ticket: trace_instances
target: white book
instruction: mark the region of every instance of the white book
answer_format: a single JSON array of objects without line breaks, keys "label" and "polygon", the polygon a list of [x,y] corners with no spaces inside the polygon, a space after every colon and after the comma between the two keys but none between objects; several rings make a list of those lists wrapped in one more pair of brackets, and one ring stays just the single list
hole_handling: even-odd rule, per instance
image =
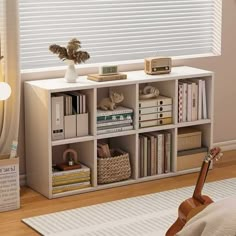
[{"label": "white book", "polygon": [[130,123],[131,125],[132,121],[133,120],[127,119],[129,120],[122,120],[107,122],[103,122],[97,123],[97,128],[100,127],[107,127],[115,125],[125,124],[129,124]]},{"label": "white book", "polygon": [[192,83],[188,83],[187,86],[187,121],[192,121]]},{"label": "white book", "polygon": [[131,126],[120,127],[108,129],[101,130],[97,130],[97,134],[101,134],[112,133],[118,132],[131,130],[133,129],[133,125],[129,125]]},{"label": "white book", "polygon": [[148,170],[147,163],[147,148],[148,144],[147,141],[147,137],[145,136],[143,136],[144,144],[143,152],[143,156],[144,160],[143,165],[144,170],[143,171],[143,177],[146,177],[147,175],[147,168]]},{"label": "white book", "polygon": [[110,110],[105,111],[101,109],[97,109],[97,117],[104,116],[109,116],[113,115],[122,114],[132,113],[133,111],[133,109],[121,106],[117,106],[115,110],[112,111]]},{"label": "white book", "polygon": [[187,83],[183,83],[183,122],[186,122],[187,120]]},{"label": "white book", "polygon": [[198,81],[198,120],[201,120],[202,118],[202,82],[203,82],[200,78]]},{"label": "white book", "polygon": [[163,174],[164,172],[164,148],[163,150],[164,144],[164,135],[162,134],[158,134],[158,145],[157,150],[158,154],[158,158],[157,162],[158,162],[157,170],[157,174]]},{"label": "white book", "polygon": [[203,108],[202,112],[203,110],[203,119],[207,119],[207,111],[206,96],[206,85],[205,80],[202,80],[202,95],[203,103],[202,101]]},{"label": "white book", "polygon": [[191,106],[192,114],[192,119],[190,120],[195,121],[199,118],[198,117],[197,113],[198,111],[198,106],[197,108],[198,101],[197,103],[198,97],[198,87],[196,83],[192,83],[192,108]]}]

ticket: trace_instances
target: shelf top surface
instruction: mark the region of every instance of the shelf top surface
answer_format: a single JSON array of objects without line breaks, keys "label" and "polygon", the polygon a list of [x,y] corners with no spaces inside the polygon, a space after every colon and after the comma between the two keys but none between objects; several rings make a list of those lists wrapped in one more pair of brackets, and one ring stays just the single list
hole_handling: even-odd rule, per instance
[{"label": "shelf top surface", "polygon": [[166,81],[180,79],[194,78],[208,76],[212,76],[213,72],[196,68],[184,66],[177,67],[173,67],[171,73],[167,74],[157,75],[148,75],[142,70],[137,71],[123,72],[127,74],[127,80],[119,80],[103,82],[98,82],[87,80],[87,76],[79,76],[76,83],[67,83],[64,78],[60,78],[41,80],[28,81],[24,83],[26,83],[49,91],[50,92],[55,92],[72,90],[89,89],[102,87],[106,87],[119,86],[138,83],[157,82],[162,81]]}]

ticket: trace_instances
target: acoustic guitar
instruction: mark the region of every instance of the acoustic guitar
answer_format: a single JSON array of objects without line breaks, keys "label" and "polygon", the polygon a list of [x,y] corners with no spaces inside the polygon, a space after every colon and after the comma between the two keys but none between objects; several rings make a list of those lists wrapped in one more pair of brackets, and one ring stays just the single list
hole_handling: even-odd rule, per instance
[{"label": "acoustic guitar", "polygon": [[209,197],[205,195],[202,195],[202,191],[205,180],[212,160],[215,159],[217,160],[223,155],[219,147],[216,147],[210,150],[210,151],[204,159],[202,165],[198,178],[194,192],[192,197],[186,200],[180,204],[178,211],[178,217],[174,224],[170,227],[166,233],[166,236],[173,236],[181,230],[189,219],[190,219],[199,212],[201,211],[207,206],[213,202],[213,200]]}]

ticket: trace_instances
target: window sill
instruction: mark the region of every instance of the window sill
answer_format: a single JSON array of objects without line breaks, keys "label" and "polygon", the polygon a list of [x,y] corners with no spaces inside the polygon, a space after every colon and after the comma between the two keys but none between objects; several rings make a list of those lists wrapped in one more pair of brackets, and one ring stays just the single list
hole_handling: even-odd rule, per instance
[{"label": "window sill", "polygon": [[[114,65],[114,64],[118,65],[119,69],[119,71],[128,71],[143,70],[144,68],[144,61],[142,60],[134,60],[130,61],[121,61],[114,63],[115,62],[110,63],[106,63],[86,64],[81,64],[75,67],[79,75],[84,75],[88,74],[97,73],[98,71],[98,67],[105,64],[106,65]],[[59,67],[54,67],[39,69],[32,69],[21,70],[21,78],[23,81],[30,80],[46,79],[53,78],[59,78],[64,77],[65,71],[67,67],[65,66],[61,66]],[[211,53],[207,54],[203,54],[184,56],[178,56],[172,57],[172,65],[174,66],[178,66],[186,64],[186,60],[192,60],[202,58],[207,58],[221,56]]]}]

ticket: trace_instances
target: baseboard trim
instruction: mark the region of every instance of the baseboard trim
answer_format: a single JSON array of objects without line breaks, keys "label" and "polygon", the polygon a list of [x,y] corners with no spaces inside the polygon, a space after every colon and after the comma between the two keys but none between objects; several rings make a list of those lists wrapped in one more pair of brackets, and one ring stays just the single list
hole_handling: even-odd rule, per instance
[{"label": "baseboard trim", "polygon": [[221,148],[223,152],[224,151],[236,150],[236,140],[232,140],[230,141],[215,143],[212,145],[216,147],[217,146]]},{"label": "baseboard trim", "polygon": [[26,184],[26,174],[21,174],[20,177],[20,186],[25,186]]}]

